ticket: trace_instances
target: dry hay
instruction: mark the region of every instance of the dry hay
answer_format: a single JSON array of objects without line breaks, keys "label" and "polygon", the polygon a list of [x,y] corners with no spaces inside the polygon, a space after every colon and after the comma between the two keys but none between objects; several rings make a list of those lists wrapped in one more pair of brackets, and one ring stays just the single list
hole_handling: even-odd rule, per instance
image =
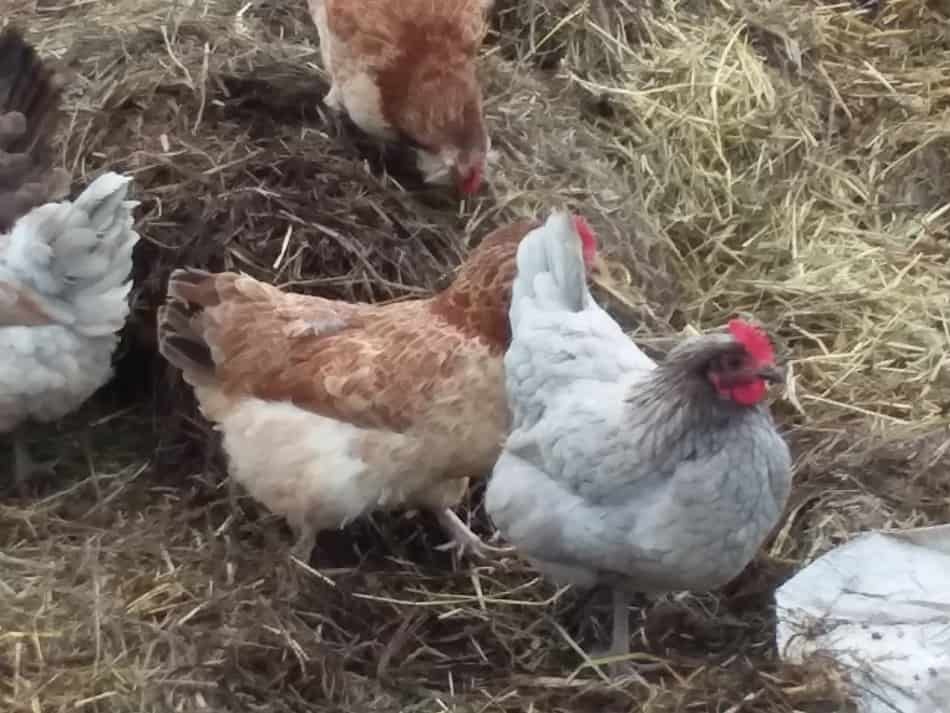
[{"label": "dry hay", "polygon": [[772,641],[771,590],[797,566],[859,529],[947,520],[947,279],[950,40],[945,10],[920,0],[881,3],[874,15],[851,6],[788,2],[683,3],[646,9],[627,0],[500,0],[485,67],[493,141],[501,156],[487,194],[463,208],[356,158],[319,114],[324,84],[304,3],[131,0],[64,3],[13,1],[12,19],[25,26],[44,53],[60,57],[74,72],[63,157],[79,185],[105,166],[135,174],[145,242],[137,254],[138,312],[127,345],[137,356],[150,350],[151,313],[170,267],[184,263],[241,270],[295,289],[351,299],[388,299],[424,293],[441,283],[475,240],[499,222],[564,201],[588,213],[619,265],[609,305],[660,350],[671,333],[718,324],[736,311],[753,313],[781,336],[792,364],[791,388],[775,408],[796,449],[798,482],[788,516],[759,563],[723,594],[681,597],[649,609],[636,646],[646,659],[665,662],[664,672],[611,688],[584,664],[568,639],[590,637],[570,624],[574,594],[555,591],[519,562],[461,567],[433,549],[439,532],[403,518],[384,517],[321,538],[318,570],[281,564],[286,541],[279,524],[242,499],[236,509],[220,483],[221,463],[189,404],[138,387],[154,378],[149,360],[125,358],[117,387],[51,437],[77,471],[61,491],[34,502],[7,500],[1,506],[0,697],[7,710],[502,711],[841,711],[839,675],[820,660],[802,669],[778,664]]}]

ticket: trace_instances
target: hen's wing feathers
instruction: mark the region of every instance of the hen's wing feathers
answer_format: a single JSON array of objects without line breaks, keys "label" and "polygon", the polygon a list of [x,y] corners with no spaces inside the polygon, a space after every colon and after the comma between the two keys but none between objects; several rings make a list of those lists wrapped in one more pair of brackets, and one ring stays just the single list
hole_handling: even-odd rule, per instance
[{"label": "hen's wing feathers", "polygon": [[8,27],[0,36],[0,233],[8,231],[16,220],[35,206],[64,197],[69,185],[69,174],[61,169],[52,169],[52,152],[51,141],[60,117],[59,105],[62,83],[59,77],[42,62],[34,48],[27,43],[20,32]]},{"label": "hen's wing feathers", "polygon": [[[648,503],[644,503],[643,514],[621,509],[611,509],[608,504],[595,504],[563,480],[551,477],[545,466],[507,448],[497,461],[486,496],[486,507],[494,523],[525,551],[540,559],[585,571],[595,570],[604,573],[630,571],[633,567],[642,568],[663,560],[664,552],[649,548],[649,543],[632,542],[629,536],[635,525],[634,518],[650,516]],[[614,498],[618,503],[623,502],[621,492],[614,490]]]},{"label": "hen's wing feathers", "polygon": [[301,408],[362,427],[404,431],[416,422],[436,383],[464,343],[459,334],[443,328],[425,312],[425,301],[401,303],[398,311],[365,304],[350,304],[310,296],[289,294],[245,276],[228,273],[211,275],[187,269],[174,272],[169,287],[169,301],[159,313],[159,347],[168,360],[184,370],[190,380],[211,380],[226,394],[244,394],[266,400],[291,402]]}]

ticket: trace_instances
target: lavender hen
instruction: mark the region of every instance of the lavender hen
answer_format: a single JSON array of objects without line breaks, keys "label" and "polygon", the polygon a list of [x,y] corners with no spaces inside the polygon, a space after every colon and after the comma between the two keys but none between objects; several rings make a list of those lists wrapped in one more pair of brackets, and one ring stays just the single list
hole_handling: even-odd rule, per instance
[{"label": "lavender hen", "polygon": [[628,606],[631,594],[714,589],[733,579],[750,562],[782,514],[791,485],[791,456],[764,403],[768,381],[782,381],[769,339],[754,326],[733,319],[727,333],[710,334],[682,341],[660,365],[647,357],[593,299],[585,283],[579,236],[568,216],[555,212],[544,225],[528,235],[519,247],[511,308],[512,342],[505,358],[506,386],[513,426],[487,487],[486,508],[497,528],[544,574],[557,582],[586,587],[605,585],[614,591],[613,637],[608,656],[629,654]]}]

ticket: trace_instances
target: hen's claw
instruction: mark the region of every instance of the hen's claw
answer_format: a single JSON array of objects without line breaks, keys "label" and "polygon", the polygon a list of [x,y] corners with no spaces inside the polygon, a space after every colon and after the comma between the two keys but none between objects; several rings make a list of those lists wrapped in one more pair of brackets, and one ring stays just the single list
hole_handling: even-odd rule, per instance
[{"label": "hen's claw", "polygon": [[[656,671],[664,668],[660,665],[651,663],[640,663],[626,658],[626,660],[612,661],[604,664],[607,670],[608,676],[613,679],[631,678],[643,682],[645,681],[642,674]],[[609,650],[605,650],[597,653],[591,652],[589,656],[594,660],[622,656],[626,655],[630,652],[620,652]]]},{"label": "hen's claw", "polygon": [[441,550],[457,548],[460,556],[467,551],[471,552],[474,557],[482,559],[490,559],[514,553],[514,547],[499,548],[487,544],[480,538],[449,508],[445,508],[436,512],[437,517],[443,528],[452,539],[451,542],[438,546],[437,549]]}]

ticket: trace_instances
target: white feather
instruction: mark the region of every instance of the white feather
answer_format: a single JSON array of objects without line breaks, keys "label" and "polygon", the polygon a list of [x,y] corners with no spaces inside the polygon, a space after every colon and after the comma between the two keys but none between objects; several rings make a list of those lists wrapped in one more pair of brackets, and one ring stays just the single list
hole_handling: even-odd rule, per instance
[{"label": "white feather", "polygon": [[133,230],[132,209],[139,203],[125,199],[132,179],[109,171],[96,179],[75,201],[52,202],[34,209],[16,222],[8,236],[0,236],[0,281],[6,296],[19,290],[29,293],[49,318],[49,323],[37,326],[0,326],[0,430],[6,431],[31,418],[42,421],[55,420],[75,409],[111,377],[111,357],[118,340],[116,332],[122,328],[129,313],[128,296],[131,286],[132,251],[140,236]]}]

